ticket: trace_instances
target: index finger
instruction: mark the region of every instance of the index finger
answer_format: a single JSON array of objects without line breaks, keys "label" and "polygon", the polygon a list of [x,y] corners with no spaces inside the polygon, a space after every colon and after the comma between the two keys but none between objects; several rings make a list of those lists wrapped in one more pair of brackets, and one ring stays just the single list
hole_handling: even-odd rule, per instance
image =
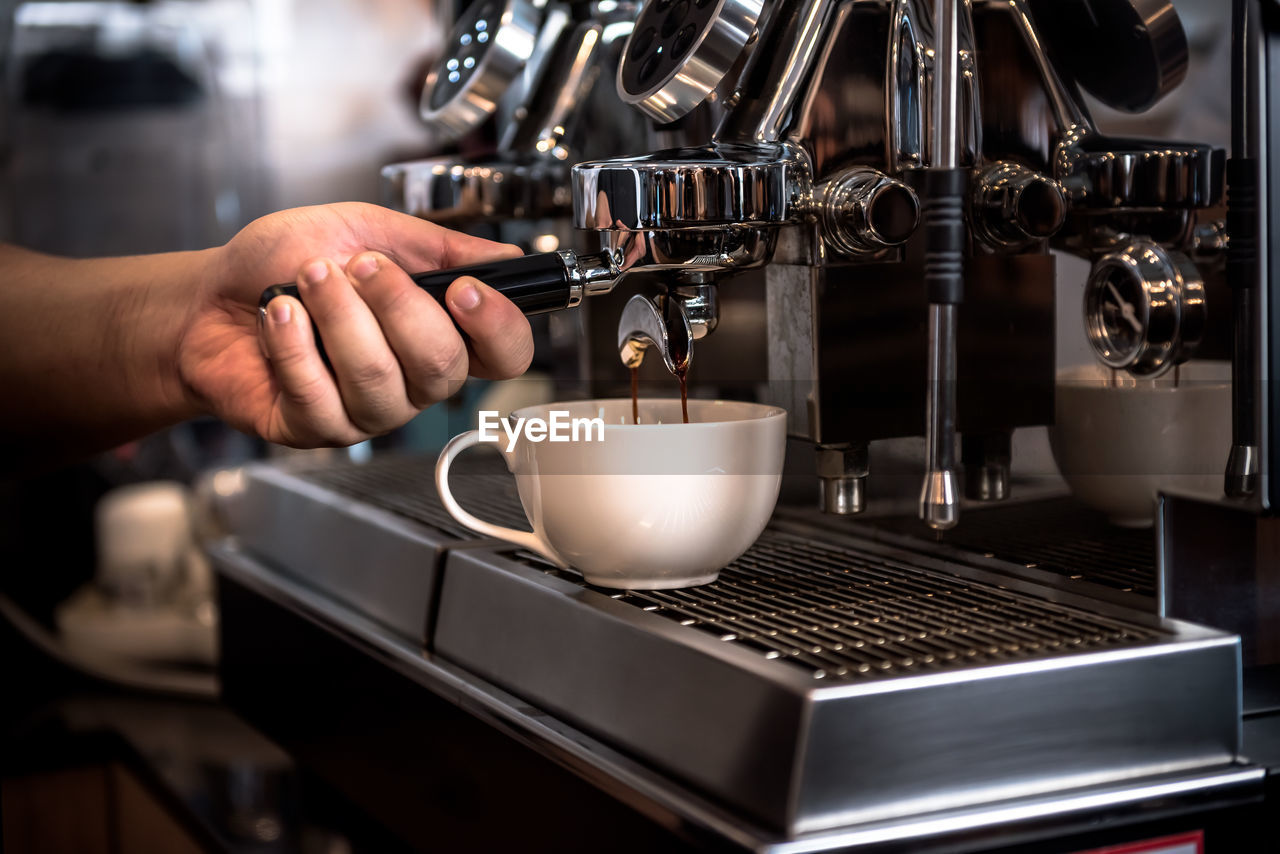
[{"label": "index finger", "polygon": [[409,273],[463,266],[494,260],[517,257],[523,254],[519,247],[458,232],[409,215],[385,209],[376,209],[378,238],[376,247]]}]

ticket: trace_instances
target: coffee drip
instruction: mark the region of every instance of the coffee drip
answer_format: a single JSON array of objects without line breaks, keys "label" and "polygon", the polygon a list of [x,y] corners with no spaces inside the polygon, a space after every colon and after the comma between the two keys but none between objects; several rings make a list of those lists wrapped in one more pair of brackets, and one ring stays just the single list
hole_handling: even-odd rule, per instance
[{"label": "coffee drip", "polygon": [[[688,365],[687,360],[680,369],[675,372],[680,385],[683,423],[689,423],[688,406],[688,385],[687,381]],[[639,374],[639,365],[630,368],[631,380],[631,395],[633,424],[638,424]]]}]

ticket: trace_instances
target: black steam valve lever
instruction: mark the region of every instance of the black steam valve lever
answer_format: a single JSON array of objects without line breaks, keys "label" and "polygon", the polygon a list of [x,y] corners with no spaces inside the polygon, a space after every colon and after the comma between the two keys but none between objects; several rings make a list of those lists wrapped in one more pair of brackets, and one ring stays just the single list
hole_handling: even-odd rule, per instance
[{"label": "black steam valve lever", "polygon": [[[504,295],[528,316],[573,307],[586,296],[606,292],[612,289],[621,272],[609,253],[580,255],[572,251],[559,251],[524,256],[450,269],[411,274],[411,280],[441,302],[450,284],[462,276],[474,277]],[[264,315],[271,300],[284,295],[300,298],[297,286],[291,283],[272,285],[264,291],[259,302],[260,315]],[[325,354],[318,332],[312,326],[323,358]]]},{"label": "black steam valve lever", "polygon": [[1255,58],[1262,55],[1270,35],[1263,29],[1257,4],[1238,0],[1233,5],[1232,28],[1232,107],[1231,158],[1226,165],[1227,201],[1226,228],[1229,238],[1227,245],[1226,280],[1232,292],[1233,328],[1232,369],[1232,443],[1224,476],[1224,492],[1230,498],[1245,498],[1256,494],[1260,486],[1259,378],[1256,357],[1260,345],[1255,320],[1261,306],[1260,295],[1266,283],[1261,262],[1266,256],[1267,234],[1259,232],[1263,223],[1259,189],[1266,186],[1268,143],[1266,64],[1259,67]]}]

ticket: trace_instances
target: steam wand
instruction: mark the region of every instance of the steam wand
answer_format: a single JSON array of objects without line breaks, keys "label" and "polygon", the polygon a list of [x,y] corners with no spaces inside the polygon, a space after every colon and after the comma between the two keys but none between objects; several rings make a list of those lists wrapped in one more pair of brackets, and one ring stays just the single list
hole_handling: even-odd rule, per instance
[{"label": "steam wand", "polygon": [[966,0],[934,0],[935,55],[931,149],[931,165],[926,174],[927,200],[923,208],[926,234],[925,281],[929,303],[926,422],[927,468],[920,501],[920,518],[937,531],[951,528],[958,522],[959,502],[955,473],[957,351],[956,346],[956,310],[963,297],[963,256],[966,235],[963,208],[968,172],[958,167],[960,153],[959,124],[959,54],[960,16],[970,14]]}]

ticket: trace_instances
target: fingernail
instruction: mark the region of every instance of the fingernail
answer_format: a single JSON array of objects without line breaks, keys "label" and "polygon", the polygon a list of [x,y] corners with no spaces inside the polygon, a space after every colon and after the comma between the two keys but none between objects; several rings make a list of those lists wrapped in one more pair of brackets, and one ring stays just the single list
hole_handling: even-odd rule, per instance
[{"label": "fingernail", "polygon": [[289,301],[285,299],[275,299],[268,304],[268,311],[271,321],[277,325],[284,325],[288,324],[291,318],[291,305]]},{"label": "fingernail", "polygon": [[328,265],[323,261],[315,261],[305,267],[303,271],[303,276],[306,282],[313,284],[317,284],[325,280],[328,276]]},{"label": "fingernail", "polygon": [[464,282],[461,286],[456,289],[452,300],[454,306],[465,311],[472,311],[481,303],[481,295],[479,290],[472,282]]},{"label": "fingernail", "polygon": [[354,276],[359,279],[365,279],[370,277],[379,269],[379,263],[377,258],[371,255],[361,255],[352,264],[351,271]]}]

